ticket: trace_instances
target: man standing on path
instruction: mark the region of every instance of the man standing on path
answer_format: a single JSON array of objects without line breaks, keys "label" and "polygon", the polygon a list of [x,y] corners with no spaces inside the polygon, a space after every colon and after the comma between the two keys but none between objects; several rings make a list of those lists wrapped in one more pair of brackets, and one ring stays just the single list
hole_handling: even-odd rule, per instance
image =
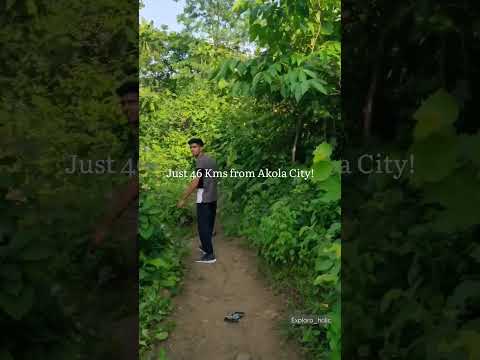
[{"label": "man standing on path", "polygon": [[201,245],[200,249],[204,255],[195,262],[203,263],[214,263],[216,259],[213,248],[212,239],[215,221],[217,202],[217,186],[216,179],[211,172],[216,171],[216,164],[215,160],[203,153],[203,141],[198,138],[194,138],[188,141],[192,155],[196,158],[196,176],[187,188],[177,205],[179,207],[183,207],[188,196],[197,188],[197,217],[198,229]]}]

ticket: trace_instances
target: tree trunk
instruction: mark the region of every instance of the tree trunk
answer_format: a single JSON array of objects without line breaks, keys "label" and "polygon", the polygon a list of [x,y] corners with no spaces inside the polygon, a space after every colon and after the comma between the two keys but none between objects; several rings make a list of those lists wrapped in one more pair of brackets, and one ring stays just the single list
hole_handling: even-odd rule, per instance
[{"label": "tree trunk", "polygon": [[387,29],[385,29],[380,37],[378,46],[375,57],[375,62],[372,69],[372,76],[371,81],[363,110],[363,133],[364,139],[368,142],[371,136],[372,119],[373,107],[374,100],[377,89],[379,76],[381,70],[382,64],[382,58],[385,46],[385,42],[387,34]]},{"label": "tree trunk", "polygon": [[366,142],[370,140],[371,135],[372,119],[374,100],[377,90],[382,68],[382,60],[384,53],[387,37],[392,30],[401,23],[404,19],[412,10],[415,6],[410,6],[398,12],[394,21],[393,21],[384,28],[380,36],[377,48],[376,50],[374,63],[372,67],[372,76],[363,111],[363,135]]},{"label": "tree trunk", "polygon": [[303,120],[301,116],[298,116],[296,124],[295,135],[294,142],[292,148],[292,156],[291,160],[293,165],[296,162],[297,158],[297,150],[299,146],[300,142],[301,135],[303,123]]}]

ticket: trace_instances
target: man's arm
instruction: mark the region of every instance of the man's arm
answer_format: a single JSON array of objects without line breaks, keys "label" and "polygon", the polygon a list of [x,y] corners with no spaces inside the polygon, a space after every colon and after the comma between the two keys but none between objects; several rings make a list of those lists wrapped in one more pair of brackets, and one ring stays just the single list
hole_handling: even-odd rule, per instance
[{"label": "man's arm", "polygon": [[183,194],[180,200],[178,201],[177,206],[178,207],[180,208],[184,206],[186,200],[190,195],[198,186],[200,178],[199,177],[195,177],[191,182]]},{"label": "man's arm", "polygon": [[97,227],[94,238],[95,245],[99,245],[104,239],[109,229],[112,225],[115,220],[127,209],[131,202],[136,200],[138,198],[139,188],[139,181],[138,176],[134,176],[128,183],[125,188],[121,188],[115,195],[110,207],[109,212],[108,210],[102,220]]}]

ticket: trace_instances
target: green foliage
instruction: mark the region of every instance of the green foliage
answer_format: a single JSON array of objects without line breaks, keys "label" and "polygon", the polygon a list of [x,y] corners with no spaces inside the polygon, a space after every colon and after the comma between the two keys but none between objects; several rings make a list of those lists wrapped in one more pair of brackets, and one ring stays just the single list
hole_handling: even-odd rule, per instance
[{"label": "green foliage", "polygon": [[209,39],[216,46],[237,47],[246,41],[247,36],[246,31],[246,25],[244,20],[232,11],[235,0],[187,0],[182,13],[178,17],[179,22],[185,25],[185,31]]},{"label": "green foliage", "polygon": [[167,188],[159,194],[155,191],[143,191],[140,201],[139,233],[140,237],[139,277],[140,285],[139,325],[140,329],[140,356],[145,359],[155,343],[167,339],[174,325],[165,320],[172,309],[171,296],[175,294],[182,276],[183,267],[181,260],[185,253],[185,245],[179,241],[181,235],[174,233],[172,220],[180,218],[180,223],[190,221],[188,212],[174,207],[180,189],[175,190]]},{"label": "green foliage", "polygon": [[253,1],[241,0],[236,2],[236,8],[239,13],[247,13],[249,17],[249,28],[251,40],[256,42],[259,47],[267,49],[261,54],[246,61],[233,60],[226,62],[216,75],[215,79],[219,80],[225,78],[230,79],[235,93],[247,93],[260,96],[266,94],[275,98],[294,99],[298,103],[309,91],[313,94],[307,104],[318,99],[323,99],[321,95],[338,94],[338,88],[340,69],[340,50],[339,35],[340,11],[339,2],[332,1],[326,2],[305,0],[299,1]]},{"label": "green foliage", "polygon": [[0,37],[3,45],[0,58],[3,65],[0,92],[0,106],[2,149],[0,156],[0,323],[3,329],[0,341],[1,355],[6,358],[23,359],[67,359],[74,353],[80,359],[99,357],[99,339],[91,336],[99,330],[99,316],[107,323],[118,315],[118,303],[113,302],[110,309],[101,309],[104,298],[110,300],[113,292],[101,289],[96,275],[103,269],[107,273],[105,252],[86,259],[86,250],[94,224],[106,203],[105,195],[113,187],[126,181],[126,174],[108,175],[82,175],[65,173],[73,155],[83,159],[104,159],[108,156],[119,164],[126,158],[128,127],[119,109],[115,89],[136,66],[135,46],[137,41],[135,30],[137,19],[129,17],[131,6],[128,1],[107,2],[89,1],[74,3],[66,1],[21,0],[2,2],[2,30]]},{"label": "green foliage", "polygon": [[[174,209],[175,200],[189,179],[165,179],[167,170],[191,170],[193,165],[186,143],[191,136],[201,137],[206,144],[206,152],[214,155],[221,170],[300,169],[313,172],[314,176],[307,181],[300,178],[220,178],[219,184],[222,201],[222,218],[227,230],[247,237],[265,262],[281,278],[290,279],[289,287],[298,285],[303,302],[294,301],[295,308],[306,312],[324,314],[334,322],[327,326],[295,328],[295,333],[313,358],[340,357],[340,333],[340,166],[333,153],[339,118],[340,46],[339,39],[339,2],[295,1],[238,1],[231,12],[232,2],[223,2],[220,8],[212,8],[218,1],[188,2],[181,20],[189,29],[199,31],[194,36],[158,30],[147,24],[141,26],[141,37],[145,40],[141,85],[141,150],[142,218],[140,228],[142,239],[142,305],[147,315],[142,319],[142,348],[145,356],[155,341],[162,341],[170,330],[166,316],[170,310],[169,303],[162,300],[153,305],[149,298],[166,289],[176,290],[181,273],[182,248],[172,228],[173,224],[188,224],[191,215],[188,211]],[[217,29],[233,19],[245,20],[253,45],[243,53],[233,45],[227,33],[216,33]]]},{"label": "green foliage", "polygon": [[139,307],[140,347],[140,355],[142,359],[147,358],[155,343],[166,339],[174,325],[165,320],[172,309],[171,296],[176,293],[183,271],[181,260],[186,251],[185,246],[180,240],[184,234],[175,229],[175,225],[185,225],[191,222],[191,216],[187,210],[177,209],[175,205],[184,184],[178,183],[173,186],[162,179],[166,167],[170,164],[157,158],[155,163],[160,169],[143,168],[143,164],[152,164],[150,155],[154,152],[149,152],[142,152],[140,171],[142,188],[140,200],[139,219],[140,252],[139,259],[139,278],[140,286],[139,293],[140,303]]},{"label": "green foliage", "polygon": [[[437,231],[448,232],[468,229],[478,223],[478,218],[480,199],[475,191],[476,185],[475,177],[478,170],[478,164],[471,152],[473,141],[479,137],[479,133],[472,135],[458,135],[453,126],[459,115],[459,106],[455,98],[442,89],[440,89],[426,100],[413,116],[417,122],[414,132],[414,141],[410,149],[417,163],[417,171],[412,176],[411,183],[425,190],[424,204],[431,204],[436,203],[441,205],[441,210],[433,212],[430,220]],[[462,199],[469,197],[470,201],[467,206]]]},{"label": "green foliage", "polygon": [[291,286],[299,290],[304,303],[296,305],[313,313],[329,314],[334,323],[325,328],[316,329],[308,328],[299,329],[303,344],[313,358],[340,358],[341,351],[340,328],[340,215],[339,200],[341,196],[340,163],[331,159],[332,146],[323,141],[335,136],[339,114],[340,51],[339,34],[339,2],[291,1],[236,1],[235,10],[248,16],[251,40],[263,49],[254,56],[244,59],[236,57],[227,60],[213,73],[211,79],[235,97],[254,97],[261,103],[271,104],[271,113],[261,117],[251,118],[247,113],[223,127],[216,151],[224,156],[223,166],[245,170],[284,167],[288,169],[289,159],[288,149],[292,147],[292,160],[303,164],[302,168],[313,169],[314,177],[308,182],[298,179],[223,179],[225,202],[225,218],[232,217],[242,220],[226,228],[249,238],[261,256],[280,277],[291,279]]},{"label": "green foliage", "polygon": [[226,61],[219,70],[214,79],[224,86],[228,85],[232,87],[233,95],[239,95],[268,96],[277,99],[293,100],[298,103],[305,98],[307,103],[315,102],[322,95],[338,95],[338,87],[340,59],[340,44],[336,42],[326,42],[313,52],[307,54],[299,53],[277,56],[264,55],[260,57],[242,61],[235,59]]},{"label": "green foliage", "polygon": [[186,184],[186,179],[176,182],[167,180],[165,176],[169,169],[175,169],[189,166],[188,155],[184,137],[178,132],[171,134],[168,119],[156,109],[163,109],[174,100],[170,96],[160,97],[148,88],[142,88],[140,109],[142,117],[140,135],[140,144],[141,148],[139,169],[141,189],[139,217],[140,253],[139,263],[140,297],[139,311],[140,315],[140,355],[142,359],[148,359],[155,344],[168,338],[169,333],[175,325],[168,321],[168,314],[173,310],[171,298],[177,292],[183,272],[183,265],[181,261],[186,252],[185,244],[181,240],[185,233],[181,228],[190,224],[192,220],[191,210],[175,208],[176,203]]},{"label": "green foliage", "polygon": [[336,0],[321,1],[315,0],[293,0],[281,1],[263,0],[259,1],[253,0],[237,0],[234,9],[239,13],[246,13],[249,20],[249,30],[251,41],[255,41],[258,46],[267,48],[277,55],[283,53],[304,53],[306,48],[312,51],[316,48],[317,42],[340,37],[340,2]]},{"label": "green foliage", "polygon": [[245,1],[237,1],[235,8],[238,12],[248,14],[250,37],[263,50],[243,59],[237,56],[227,60],[213,73],[211,78],[218,83],[219,88],[228,88],[233,96],[252,96],[272,103],[281,108],[281,112],[289,117],[289,121],[295,132],[292,148],[292,162],[305,162],[297,156],[297,149],[306,145],[311,147],[315,145],[314,138],[318,138],[318,132],[322,130],[323,140],[335,137],[340,119],[339,96],[341,63],[340,59],[339,14],[339,2],[335,1],[324,2],[316,1]]},{"label": "green foliage", "polygon": [[139,30],[140,63],[140,81],[142,86],[160,92],[167,89],[174,91],[189,85],[195,79],[199,77],[208,77],[212,67],[222,61],[226,55],[233,54],[231,49],[224,47],[214,46],[208,42],[196,38],[187,32],[179,33],[168,32],[167,30],[154,28],[153,24],[142,20]]},{"label": "green foliage", "polygon": [[[414,125],[409,147],[404,150],[403,157],[414,154],[415,172],[406,174],[402,183],[377,174],[366,183],[358,177],[348,180],[357,182],[356,197],[360,208],[347,216],[344,223],[345,252],[351,261],[343,272],[345,301],[344,310],[349,318],[348,333],[357,337],[355,341],[348,341],[346,348],[349,353],[356,352],[358,348],[352,349],[352,343],[366,344],[361,350],[365,357],[376,357],[379,352],[410,359],[472,359],[476,353],[471,341],[479,336],[475,326],[478,321],[474,313],[478,303],[478,284],[476,272],[478,266],[477,247],[473,239],[478,236],[479,200],[474,184],[478,182],[479,163],[472,154],[474,140],[478,140],[479,133],[468,135],[459,133],[452,125],[456,123],[462,108],[457,99],[442,88],[428,96],[413,114]],[[395,263],[395,267],[385,267],[385,263]],[[348,183],[346,191],[352,191]],[[365,313],[370,314],[366,322]],[[369,229],[368,233],[361,228]]]},{"label": "green foliage", "polygon": [[[340,219],[339,194],[340,182],[339,169],[335,168],[328,177],[321,181],[314,179],[306,181],[298,178],[288,179],[261,178],[251,179],[248,183],[230,182],[225,183],[225,196],[227,203],[224,216],[242,219],[235,229],[230,226],[227,230],[246,236],[258,250],[258,254],[284,279],[289,279],[289,285],[299,290],[302,303],[296,304],[307,313],[323,314],[332,319],[332,324],[315,330],[303,327],[299,329],[304,345],[312,357],[320,359],[328,354],[333,358],[339,358],[341,352],[340,341],[339,305],[340,299],[340,247]],[[334,163],[330,158],[331,147],[327,142],[318,146],[314,153],[316,157],[312,165],[315,173],[315,166],[322,161]],[[330,180],[335,190],[326,189],[324,183]]]}]

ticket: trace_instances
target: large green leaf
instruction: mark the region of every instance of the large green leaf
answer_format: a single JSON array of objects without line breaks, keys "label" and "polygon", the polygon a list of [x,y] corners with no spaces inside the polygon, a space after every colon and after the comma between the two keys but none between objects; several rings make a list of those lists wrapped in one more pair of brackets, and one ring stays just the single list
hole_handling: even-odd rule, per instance
[{"label": "large green leaf", "polygon": [[154,266],[157,268],[162,268],[166,269],[170,267],[170,266],[165,259],[161,258],[156,258],[152,259],[149,259],[144,263],[149,264]]},{"label": "large green leaf", "polygon": [[295,99],[297,102],[298,103],[303,98],[304,94],[308,91],[309,87],[309,85],[307,81],[303,81],[305,82],[299,82],[295,84],[293,88],[294,88]]},{"label": "large green leaf", "polygon": [[290,86],[292,86],[297,83],[298,73],[298,69],[291,69],[287,74],[287,78],[290,84]]},{"label": "large green leaf", "polygon": [[340,200],[341,196],[341,180],[339,174],[334,174],[336,175],[331,176],[324,181],[317,183],[318,187],[325,192],[320,198],[321,201],[326,202],[331,202]]},{"label": "large green leaf", "polygon": [[433,182],[441,180],[453,172],[457,165],[457,157],[459,153],[458,143],[458,139],[451,129],[450,131],[441,133],[435,133],[424,139],[420,139],[413,144],[412,151],[414,158],[414,173],[413,177],[418,183],[429,182]]},{"label": "large green leaf", "polygon": [[302,70],[312,78],[315,79],[318,77],[317,73],[315,73],[315,72],[308,69],[303,68],[305,69]]},{"label": "large green leaf", "polygon": [[317,276],[317,277],[314,281],[314,285],[319,285],[330,284],[334,283],[338,281],[338,276],[335,274],[324,274]]},{"label": "large green leaf", "polygon": [[313,171],[313,180],[316,182],[324,181],[325,180],[331,175],[333,170],[333,166],[331,162],[329,161],[316,161],[312,167]]},{"label": "large green leaf", "polygon": [[455,122],[459,113],[459,107],[455,98],[443,89],[440,89],[430,96],[413,115],[414,119],[418,121],[414,131],[414,136],[417,140],[426,138],[433,133],[439,131]]},{"label": "large green leaf", "polygon": [[319,80],[315,79],[310,79],[309,82],[310,86],[314,88],[319,92],[325,95],[328,95],[328,92],[324,85]]},{"label": "large green leaf", "polygon": [[317,162],[322,161],[329,159],[331,155],[333,150],[332,146],[328,143],[324,142],[317,146],[317,147],[314,152],[314,156],[313,163]]},{"label": "large green leaf", "polygon": [[150,225],[146,225],[148,226],[140,227],[139,232],[142,237],[143,238],[147,240],[151,238],[155,230],[154,226]]}]

